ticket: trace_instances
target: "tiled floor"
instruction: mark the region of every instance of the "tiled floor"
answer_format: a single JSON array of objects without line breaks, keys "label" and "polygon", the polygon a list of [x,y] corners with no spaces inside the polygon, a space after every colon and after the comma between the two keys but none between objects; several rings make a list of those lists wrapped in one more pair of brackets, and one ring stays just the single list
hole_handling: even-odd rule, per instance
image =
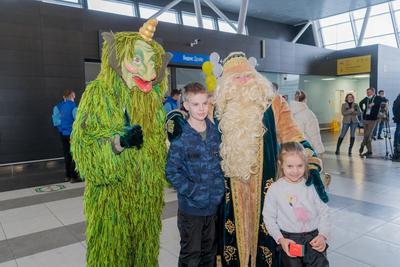
[{"label": "tiled floor", "polygon": [[[334,155],[335,137],[330,134],[324,134],[323,138],[327,151],[324,155],[325,170],[333,175],[332,183],[329,189],[331,210],[332,234],[328,256],[332,267],[360,267],[373,266],[391,267],[400,266],[400,164],[383,159],[385,153],[383,140],[374,142],[375,157],[367,159],[361,159],[356,152],[358,148],[356,143],[353,156],[349,157],[344,153],[339,156]],[[0,193],[0,267],[52,267],[63,266],[74,267],[85,266],[85,220],[82,207],[82,196],[84,184],[74,184],[64,183],[66,188],[56,192],[40,193],[31,188]],[[159,260],[161,267],[176,267],[179,251],[179,236],[176,225],[176,214],[177,204],[175,192],[166,188],[165,193],[166,204],[163,215],[163,227]],[[342,151],[346,151],[347,143],[344,142]]]}]

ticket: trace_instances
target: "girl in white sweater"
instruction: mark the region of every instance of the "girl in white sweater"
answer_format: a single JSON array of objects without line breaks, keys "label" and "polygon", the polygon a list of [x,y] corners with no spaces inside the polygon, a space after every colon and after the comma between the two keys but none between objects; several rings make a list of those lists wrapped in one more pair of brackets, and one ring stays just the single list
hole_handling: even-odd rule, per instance
[{"label": "girl in white sweater", "polygon": [[[319,197],[314,186],[306,186],[307,173],[307,158],[303,147],[298,142],[289,142],[281,145],[281,150],[278,161],[278,174],[280,178],[270,186],[266,195],[263,210],[263,214],[264,222],[269,233],[283,250],[282,255],[282,263],[284,267],[328,267],[329,264],[326,253],[327,245],[326,241],[329,235],[330,228],[329,219],[329,208]],[[300,245],[298,246],[292,246],[301,254],[295,254],[293,249],[288,248],[294,244]]]}]

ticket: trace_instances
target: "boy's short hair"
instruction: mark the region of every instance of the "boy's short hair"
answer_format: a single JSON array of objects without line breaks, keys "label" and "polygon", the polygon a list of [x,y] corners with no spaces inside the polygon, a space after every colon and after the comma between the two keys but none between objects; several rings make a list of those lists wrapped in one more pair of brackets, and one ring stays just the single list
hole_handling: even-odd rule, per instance
[{"label": "boy's short hair", "polygon": [[384,90],[380,90],[379,89],[378,94],[383,93],[384,93]]},{"label": "boy's short hair", "polygon": [[172,89],[170,95],[172,97],[176,95],[179,95],[180,94],[180,90],[176,89]]},{"label": "boy's short hair", "polygon": [[73,92],[74,94],[74,91],[70,89],[66,89],[65,91],[64,89],[63,96],[64,98],[68,98]]},{"label": "boy's short hair", "polygon": [[187,101],[188,101],[188,95],[191,94],[198,94],[202,93],[207,94],[207,90],[201,83],[195,82],[194,83],[190,83],[184,86],[182,94],[182,98],[184,102]]}]

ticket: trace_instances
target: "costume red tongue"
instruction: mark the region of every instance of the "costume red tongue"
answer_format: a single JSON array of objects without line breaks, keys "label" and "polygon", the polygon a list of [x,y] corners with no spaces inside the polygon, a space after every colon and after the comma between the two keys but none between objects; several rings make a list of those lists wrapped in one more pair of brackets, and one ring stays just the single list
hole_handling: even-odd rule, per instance
[{"label": "costume red tongue", "polygon": [[152,82],[150,81],[145,81],[142,79],[138,77],[133,77],[134,82],[137,84],[140,90],[146,93],[150,92],[152,89]]}]

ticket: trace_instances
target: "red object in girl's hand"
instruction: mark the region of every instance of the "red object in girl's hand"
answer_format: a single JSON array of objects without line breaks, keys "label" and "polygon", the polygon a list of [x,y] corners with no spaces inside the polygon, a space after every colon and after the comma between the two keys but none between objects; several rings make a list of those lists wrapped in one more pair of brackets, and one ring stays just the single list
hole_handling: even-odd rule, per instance
[{"label": "red object in girl's hand", "polygon": [[289,252],[291,256],[303,257],[304,255],[304,246],[299,244],[293,243],[289,243]]}]

